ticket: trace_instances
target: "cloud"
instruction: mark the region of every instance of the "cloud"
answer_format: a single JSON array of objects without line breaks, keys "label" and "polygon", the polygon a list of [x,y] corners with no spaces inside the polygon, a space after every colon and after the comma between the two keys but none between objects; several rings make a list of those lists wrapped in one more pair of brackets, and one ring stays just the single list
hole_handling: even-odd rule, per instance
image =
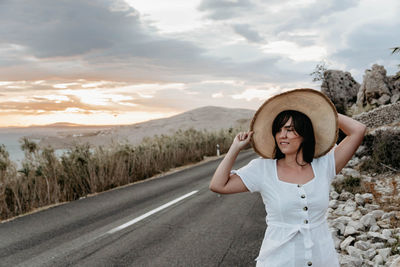
[{"label": "cloud", "polygon": [[246,39],[251,42],[259,42],[263,41],[263,39],[259,34],[259,33],[251,29],[251,26],[247,24],[235,24],[237,25],[233,25],[233,28],[236,33],[242,36]]},{"label": "cloud", "polygon": [[[0,57],[1,61],[0,66],[0,80],[34,80],[65,79],[70,80],[79,79],[120,81],[144,83],[161,82],[193,82],[213,78],[228,78],[233,77],[247,79],[242,68],[247,67],[229,57],[221,57],[221,55],[210,55],[209,50],[197,44],[195,40],[191,41],[160,35],[157,30],[144,24],[138,11],[120,2],[100,0],[96,1],[66,1],[38,0],[33,8],[28,0],[0,2],[0,22],[3,26],[0,30]],[[228,6],[234,9],[250,5],[249,1],[229,2],[204,2],[203,7],[218,8]],[[243,24],[238,24],[235,29],[251,41],[261,40],[256,31]],[[268,63],[273,64],[274,59]]]},{"label": "cloud", "polygon": [[143,38],[143,34],[140,26],[139,15],[132,7],[126,10],[116,9],[111,1],[91,1],[87,0],[79,1],[71,1],[63,0],[59,1],[45,0],[41,0],[35,1],[35,7],[31,8],[32,2],[28,0],[18,0],[16,1],[3,1],[0,7],[0,22],[2,26],[0,30],[1,42],[19,45],[27,48],[34,56],[39,58],[58,57],[64,57],[80,55],[99,49],[104,49],[109,48],[129,36],[133,37],[137,40]]},{"label": "cloud", "polygon": [[279,93],[281,89],[280,88],[276,88],[270,89],[269,90],[263,89],[249,88],[239,94],[236,94],[231,97],[234,99],[241,99],[249,101],[254,100],[252,99],[264,100],[270,97],[275,94]]},{"label": "cloud", "polygon": [[[266,14],[259,14],[265,16],[265,21],[269,26],[272,25],[269,29],[273,35],[282,34],[289,32],[295,32],[299,30],[305,31],[311,28],[318,28],[323,24],[328,30],[331,25],[329,25],[325,22],[333,23],[329,19],[339,13],[355,8],[360,2],[360,0],[343,0],[335,1],[337,0],[317,1],[292,1],[288,0],[280,3],[276,7],[277,9],[272,8],[268,10]],[[265,11],[265,9],[260,9],[260,12]]]},{"label": "cloud", "polygon": [[84,110],[89,110],[88,107],[80,102],[79,99],[73,96],[70,96],[67,101],[61,101],[51,100],[41,97],[35,97],[17,100],[15,101],[8,101],[0,102],[2,107],[1,110],[4,111],[15,111],[26,114],[34,114],[46,112],[63,111],[69,108],[78,108]]},{"label": "cloud", "polygon": [[[122,1],[100,0],[66,1],[38,0],[34,9],[28,0],[17,1],[1,1],[0,6],[0,22],[3,26],[0,30],[0,80],[47,80],[56,78],[71,80],[78,79],[119,81],[143,83],[197,82],[206,79],[241,79],[262,82],[271,77],[273,82],[289,75],[291,80],[299,78],[302,70],[282,70],[276,65],[288,55],[280,53],[266,53],[260,45],[272,43],[278,36],[291,38],[297,43],[302,37],[304,45],[311,46],[317,42],[318,31],[310,35],[281,31],[278,35],[274,33],[288,21],[296,21],[299,16],[289,16],[285,10],[277,13],[269,9],[269,5],[259,1],[239,0],[203,0],[197,8],[212,17],[230,19],[227,27],[217,23],[215,34],[229,28],[250,42],[252,47],[247,42],[242,44],[227,34],[222,36],[232,39],[222,39],[222,43],[217,43],[218,37],[205,37],[216,43],[208,45],[198,40],[204,37],[190,39],[184,36],[162,35],[155,28],[145,24],[139,12]],[[311,7],[309,5],[302,5],[300,11]],[[290,13],[296,9],[289,6]],[[248,19],[249,23],[244,23],[243,19]],[[324,6],[315,2],[315,6]],[[291,3],[286,1],[283,5]]]},{"label": "cloud", "polygon": [[22,98],[24,99],[0,101],[1,108],[0,113],[35,115],[33,114],[52,114],[60,112],[70,113],[72,111],[75,113],[88,114],[103,113],[116,114],[137,111],[142,111],[137,105],[133,99],[129,101],[129,98],[121,96],[121,99],[94,99],[97,100],[102,100],[105,102],[88,102],[75,95],[63,95],[63,97],[58,96],[52,99],[45,96],[39,96]]},{"label": "cloud", "polygon": [[192,42],[164,37],[158,34],[156,30],[143,24],[137,11],[129,6],[113,1],[65,1],[39,0],[35,2],[35,8],[31,8],[31,1],[3,1],[0,5],[0,60],[0,79],[46,79],[50,77],[85,78],[89,79],[103,77],[110,80],[116,79],[131,81],[149,81],[160,75],[161,79],[171,80],[171,74],[177,73],[198,75],[213,66],[217,69],[224,69],[224,62],[203,55],[204,50]]},{"label": "cloud", "polygon": [[[301,86],[310,87],[311,79],[308,75],[321,60],[334,61],[334,65],[362,71],[372,62],[379,61],[386,63],[398,60],[385,49],[396,46],[393,35],[399,27],[397,14],[390,16],[399,5],[390,0],[387,6],[370,1],[348,0],[328,1],[302,0],[295,1],[283,0],[202,0],[194,11],[199,24],[180,31],[166,32],[156,28],[161,22],[150,22],[156,18],[151,16],[152,5],[143,15],[132,0],[128,6],[123,0],[93,0],[69,1],[37,0],[34,5],[28,0],[2,0],[0,7],[0,81],[15,81],[15,83],[0,86],[0,92],[9,97],[35,92],[41,98],[26,100],[29,108],[37,102],[41,103],[50,110],[55,107],[55,100],[42,98],[49,95],[60,94],[61,89],[82,90],[89,81],[95,85],[85,87],[89,90],[98,90],[104,95],[97,100],[107,101],[110,94],[119,95],[126,100],[109,101],[111,107],[117,111],[143,109],[149,111],[158,107],[168,110],[185,109],[208,104],[241,106],[257,103],[258,97],[250,97],[251,93],[264,93],[272,88],[295,88]],[[101,106],[69,99],[61,101],[79,110],[99,110]],[[21,105],[4,100],[4,95],[1,101],[10,105]],[[233,99],[232,95],[239,95],[243,98]],[[235,81],[235,83],[226,83],[222,81]],[[244,104],[249,96],[252,100]]]},{"label": "cloud", "polygon": [[[347,46],[332,54],[332,59],[338,62],[340,62],[346,65],[348,69],[359,69],[364,70],[368,68],[373,64],[377,63],[382,64],[385,66],[389,73],[394,73],[397,69],[397,65],[399,61],[397,55],[392,55],[390,48],[400,44],[393,40],[393,34],[398,31],[400,24],[400,20],[399,22],[393,24],[379,23],[369,24],[371,23],[364,24],[354,28],[352,32],[349,33],[346,40]],[[359,81],[362,77],[358,77]]]},{"label": "cloud", "polygon": [[220,20],[229,19],[234,17],[238,14],[243,12],[249,9],[254,5],[248,0],[202,0],[198,8],[199,10],[207,13],[207,17],[216,20]]},{"label": "cloud", "polygon": [[141,98],[139,90],[133,89],[129,90],[126,83],[117,83],[110,81],[93,81],[79,80],[75,82],[61,81],[38,81],[30,82],[24,81],[12,82],[4,82],[0,83],[0,91],[8,93],[0,95],[0,112],[21,112],[25,114],[52,113],[62,111],[68,112],[71,110],[77,110],[83,113],[93,113],[98,112],[115,113],[139,110],[135,105],[135,100]]}]

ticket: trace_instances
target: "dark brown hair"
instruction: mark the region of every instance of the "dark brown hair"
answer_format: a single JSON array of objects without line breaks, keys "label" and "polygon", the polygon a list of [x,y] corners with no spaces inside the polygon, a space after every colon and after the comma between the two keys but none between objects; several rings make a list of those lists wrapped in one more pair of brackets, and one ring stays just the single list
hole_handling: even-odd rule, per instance
[{"label": "dark brown hair", "polygon": [[272,133],[274,137],[275,141],[275,152],[274,159],[280,159],[285,157],[285,154],[281,152],[277,144],[275,137],[276,135],[290,118],[292,118],[292,124],[296,132],[302,137],[303,137],[303,141],[300,145],[298,150],[296,154],[296,162],[300,165],[297,161],[297,155],[302,149],[303,156],[303,160],[308,163],[311,163],[314,157],[315,147],[315,138],[312,123],[310,119],[303,113],[298,111],[292,110],[285,110],[278,114],[276,118],[274,119],[272,127]]}]

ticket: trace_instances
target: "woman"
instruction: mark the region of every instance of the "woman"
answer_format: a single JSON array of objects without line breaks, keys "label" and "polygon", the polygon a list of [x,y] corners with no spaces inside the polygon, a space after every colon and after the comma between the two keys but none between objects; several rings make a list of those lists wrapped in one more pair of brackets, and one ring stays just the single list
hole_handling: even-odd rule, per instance
[{"label": "woman", "polygon": [[[249,191],[261,193],[267,214],[267,228],[257,261],[257,266],[320,266],[327,267],[339,265],[332,237],[327,224],[325,216],[329,201],[330,184],[333,178],[349,161],[361,143],[366,129],[364,125],[348,117],[337,113],[333,105],[325,95],[312,89],[297,89],[276,96],[266,101],[256,113],[251,124],[251,131],[239,133],[235,138],[227,154],[216,170],[210,184],[210,190],[222,194],[230,194]],[[231,170],[239,152],[251,142],[255,151],[262,156],[252,161],[247,165],[236,171]],[[338,145],[335,145],[339,128],[347,135]]]}]

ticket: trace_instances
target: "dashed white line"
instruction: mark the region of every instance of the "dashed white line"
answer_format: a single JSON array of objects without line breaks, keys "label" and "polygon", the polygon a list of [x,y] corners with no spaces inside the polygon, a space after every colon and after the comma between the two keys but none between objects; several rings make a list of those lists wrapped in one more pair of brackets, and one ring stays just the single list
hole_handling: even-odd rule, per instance
[{"label": "dashed white line", "polygon": [[81,248],[94,241],[104,237],[108,234],[112,234],[117,232],[146,218],[184,199],[189,197],[194,194],[195,194],[199,191],[197,190],[184,195],[169,202],[138,217],[130,221],[108,231],[104,229],[110,229],[109,225],[101,228],[88,233],[72,240],[64,243],[58,246],[52,248],[38,255],[23,262],[18,264],[18,266],[30,266],[28,267],[37,266],[51,266],[44,263],[49,263],[53,260],[59,257],[60,258],[65,256],[72,251],[75,251]]},{"label": "dashed white line", "polygon": [[144,214],[130,221],[112,229],[107,232],[107,234],[112,234],[117,232],[134,224],[158,212],[188,197],[198,192],[198,190],[197,190],[191,192],[173,200],[163,205]]}]

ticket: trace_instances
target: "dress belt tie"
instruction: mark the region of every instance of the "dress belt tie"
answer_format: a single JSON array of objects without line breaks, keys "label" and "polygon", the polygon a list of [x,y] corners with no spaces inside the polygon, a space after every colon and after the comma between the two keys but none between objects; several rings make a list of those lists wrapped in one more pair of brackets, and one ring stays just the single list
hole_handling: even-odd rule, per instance
[{"label": "dress belt tie", "polygon": [[272,226],[280,228],[287,228],[292,229],[286,236],[284,239],[279,242],[271,244],[268,244],[267,248],[269,248],[265,251],[262,251],[262,256],[260,252],[260,256],[256,259],[257,261],[260,257],[264,257],[269,255],[286,243],[289,242],[299,231],[304,237],[304,243],[305,249],[311,249],[314,244],[311,238],[311,235],[310,230],[319,226],[325,222],[325,220],[321,220],[321,221],[314,223],[302,225],[303,224],[290,224],[278,222],[267,222],[267,226]]}]

